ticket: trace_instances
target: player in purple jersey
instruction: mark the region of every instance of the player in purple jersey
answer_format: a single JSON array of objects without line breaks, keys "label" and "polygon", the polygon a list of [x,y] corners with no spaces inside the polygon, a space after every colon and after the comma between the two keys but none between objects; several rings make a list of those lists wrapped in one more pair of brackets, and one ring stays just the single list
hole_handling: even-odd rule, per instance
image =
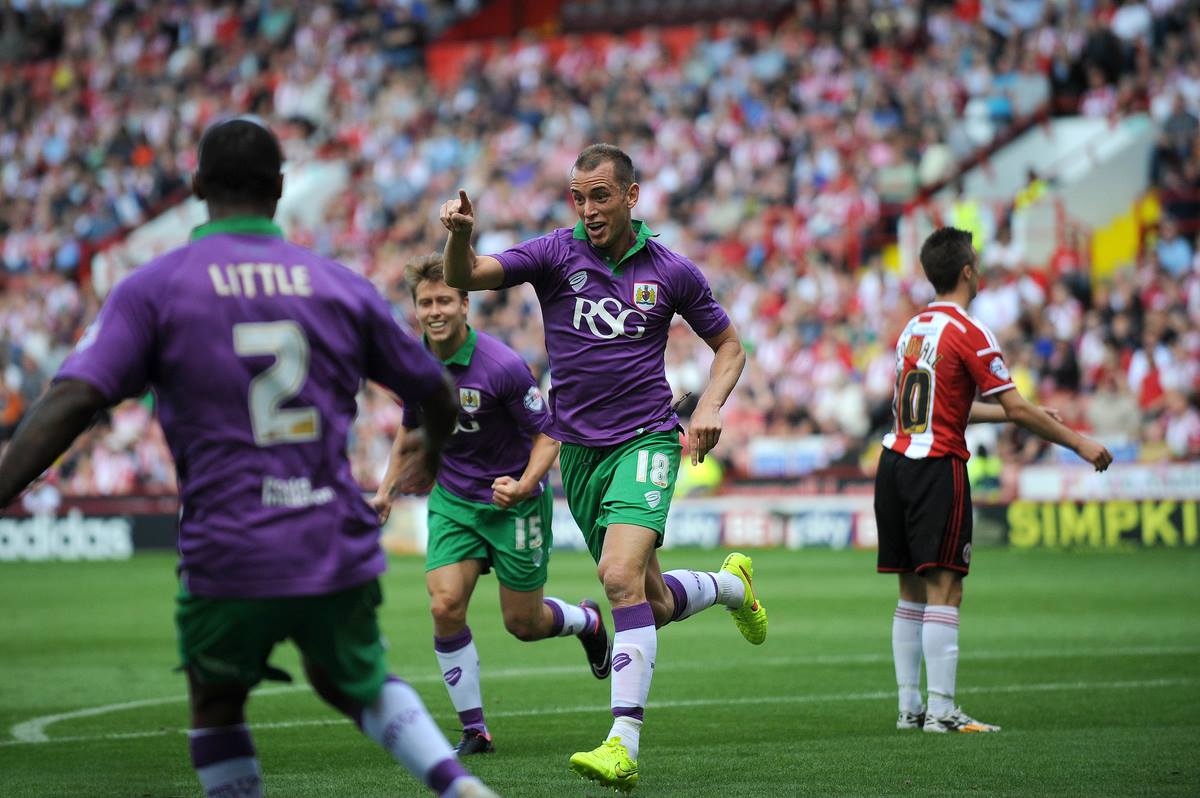
[{"label": "player in purple jersey", "polygon": [[297,644],[315,691],[441,796],[495,796],[461,766],[412,687],[388,674],[375,612],[382,598],[377,578],[387,566],[379,542],[377,512],[363,498],[344,452],[361,381],[377,381],[422,411],[421,457],[409,458],[399,480],[404,490],[428,490],[454,422],[456,403],[439,365],[393,321],[389,307],[370,283],[341,266],[285,241],[272,219],[282,189],[281,150],[274,134],[253,120],[237,119],[211,126],[202,139],[193,190],[207,204],[210,222],[193,231],[191,243],[150,262],[119,283],[45,395],[33,406],[0,461],[0,506],[7,505],[60,455],[101,409],[153,389],[161,423],[175,460],[180,486],[180,588],[176,616],[181,656],[188,678],[191,711],[190,754],[206,796],[262,796],[262,776],[244,713],[250,689],[273,670],[266,662],[275,644],[289,638]]},{"label": "player in purple jersey", "polygon": [[[500,602],[505,628],[523,642],[572,635],[582,642],[594,676],[605,679],[611,666],[608,638],[597,603],[588,599],[578,606],[544,594],[552,543],[553,501],[544,477],[559,454],[559,442],[544,433],[551,421],[540,392],[526,363],[502,342],[468,325],[468,293],[445,285],[440,253],[409,263],[406,275],[426,345],[452,374],[459,393],[461,411],[455,432],[445,449],[438,480],[428,503],[427,582],[434,624],[434,647],[449,695],[463,725],[463,735],[456,749],[461,756],[495,750],[484,717],[480,679],[480,661],[467,620],[468,606],[479,576],[494,568],[500,587]],[[376,502],[389,502],[405,457],[395,453]],[[395,446],[403,447],[410,433],[399,434]]]},{"label": "player in purple jersey", "polygon": [[765,641],[768,617],[752,588],[751,558],[731,553],[718,572],[662,571],[655,552],[662,540],[680,461],[679,422],[665,375],[664,350],[673,316],[679,314],[715,352],[709,382],[697,405],[687,437],[693,464],[715,447],[721,432],[720,410],[741,373],[746,358],[732,323],[714,298],[703,274],[691,261],[655,242],[647,224],[631,217],[640,192],[629,156],[613,145],[599,144],[586,148],[577,159],[570,178],[570,191],[579,221],[573,229],[560,229],[495,256],[476,256],[470,244],[475,215],[465,191],[442,206],[440,219],[449,232],[444,254],[447,284],[469,290],[501,288],[531,282],[540,300],[551,369],[550,409],[554,419],[551,434],[563,442],[559,458],[567,501],[594,558],[614,615],[611,705],[614,720],[607,739],[598,748],[571,756],[571,768],[586,778],[627,791],[637,783],[640,731],[657,653],[657,628],[719,603],[729,608],[739,632],[754,645]]}]

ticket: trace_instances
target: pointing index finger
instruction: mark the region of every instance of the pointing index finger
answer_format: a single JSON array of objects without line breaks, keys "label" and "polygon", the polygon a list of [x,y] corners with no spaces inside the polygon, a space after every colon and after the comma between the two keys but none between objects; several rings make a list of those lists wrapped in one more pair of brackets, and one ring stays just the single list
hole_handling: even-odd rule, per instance
[{"label": "pointing index finger", "polygon": [[468,215],[472,214],[472,206],[465,189],[459,189],[459,198],[460,204],[458,212],[465,215]]}]

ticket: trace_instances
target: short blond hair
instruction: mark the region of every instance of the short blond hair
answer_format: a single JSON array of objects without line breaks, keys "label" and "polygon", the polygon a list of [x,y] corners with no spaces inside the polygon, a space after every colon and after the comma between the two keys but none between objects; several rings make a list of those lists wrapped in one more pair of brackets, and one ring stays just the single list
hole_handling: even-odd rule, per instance
[{"label": "short blond hair", "polygon": [[[405,280],[415,301],[416,291],[419,284],[426,281],[445,282],[443,259],[442,253],[433,253],[418,257],[405,265]],[[469,294],[466,290],[457,289],[462,297],[466,298]]]}]

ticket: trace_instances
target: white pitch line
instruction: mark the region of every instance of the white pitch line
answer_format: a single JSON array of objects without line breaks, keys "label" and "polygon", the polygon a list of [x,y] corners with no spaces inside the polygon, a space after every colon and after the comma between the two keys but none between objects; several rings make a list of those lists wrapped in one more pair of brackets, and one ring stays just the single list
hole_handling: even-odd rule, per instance
[{"label": "white pitch line", "polygon": [[[1133,690],[1200,685],[1200,679],[1178,678],[1092,682],[1081,681],[1002,685],[962,688],[958,692],[970,694],[1048,692],[1083,690]],[[651,702],[647,708],[653,710],[753,704],[800,704],[868,700],[884,700],[895,698],[895,690],[869,692],[682,700]],[[42,739],[0,741],[0,747],[57,743],[139,739],[185,734],[187,729],[165,729],[167,730],[68,736]],[[608,705],[571,706],[489,712],[492,718],[600,713],[609,711]],[[250,724],[253,731],[308,727],[350,725],[347,718],[332,718],[273,722]]]},{"label": "white pitch line", "polygon": [[[50,741],[46,731],[49,726],[62,721],[91,717],[127,710],[187,701],[185,694],[166,697],[144,699],[98,706],[38,717],[14,725],[9,729],[14,741],[24,743]],[[1200,647],[1142,646],[1138,647],[1083,649],[1059,649],[1028,652],[1016,652],[1012,650],[970,652],[970,660],[996,660],[1052,658],[1185,655],[1200,653]],[[753,663],[756,668],[813,665],[872,664],[893,661],[886,652],[854,655],[819,655],[807,657],[776,657],[756,658]],[[579,674],[578,666],[546,666],[534,668],[484,669],[484,680],[567,675]],[[660,672],[714,669],[711,662],[675,662],[662,668]],[[264,696],[308,690],[307,684],[257,688],[253,696]],[[421,674],[405,680],[415,684],[441,682],[441,674]],[[0,741],[0,745],[12,744],[7,741]]]}]

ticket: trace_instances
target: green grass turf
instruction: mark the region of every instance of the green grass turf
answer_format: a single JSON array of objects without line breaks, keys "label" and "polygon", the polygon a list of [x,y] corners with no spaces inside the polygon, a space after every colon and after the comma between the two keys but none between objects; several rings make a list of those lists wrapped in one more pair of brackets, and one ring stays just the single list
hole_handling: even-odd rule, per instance
[{"label": "green grass turf", "polygon": [[[895,579],[874,575],[870,552],[755,552],[758,589],[771,613],[770,638],[760,649],[744,643],[722,611],[714,610],[664,630],[642,743],[640,796],[1012,796],[1193,795],[1200,793],[1200,551],[1161,550],[1114,553],[1025,552],[981,550],[966,586],[958,696],[970,714],[1005,727],[1000,735],[944,737],[897,731],[889,636]],[[170,557],[144,555],[123,563],[0,564],[0,796],[199,796],[199,790],[186,758],[184,679],[174,672],[173,563]],[[470,618],[485,670],[485,706],[499,753],[467,763],[507,798],[599,796],[609,793],[579,780],[565,767],[570,753],[595,746],[608,730],[608,685],[588,676],[578,643],[568,639],[522,644],[502,631],[493,578],[481,580]],[[408,776],[304,688],[267,686],[251,700],[250,714],[270,796],[404,796],[425,794]],[[393,670],[413,682],[447,733],[456,736],[455,720],[432,653],[419,559],[395,559],[387,576],[384,618]],[[549,593],[573,601],[599,592],[586,555],[558,554],[552,564]],[[15,744],[10,728],[33,718],[146,699],[158,701],[60,720],[44,727],[50,743]],[[663,567],[717,567],[723,555],[716,552],[663,551]],[[285,646],[276,663],[299,675],[295,653]]]}]

